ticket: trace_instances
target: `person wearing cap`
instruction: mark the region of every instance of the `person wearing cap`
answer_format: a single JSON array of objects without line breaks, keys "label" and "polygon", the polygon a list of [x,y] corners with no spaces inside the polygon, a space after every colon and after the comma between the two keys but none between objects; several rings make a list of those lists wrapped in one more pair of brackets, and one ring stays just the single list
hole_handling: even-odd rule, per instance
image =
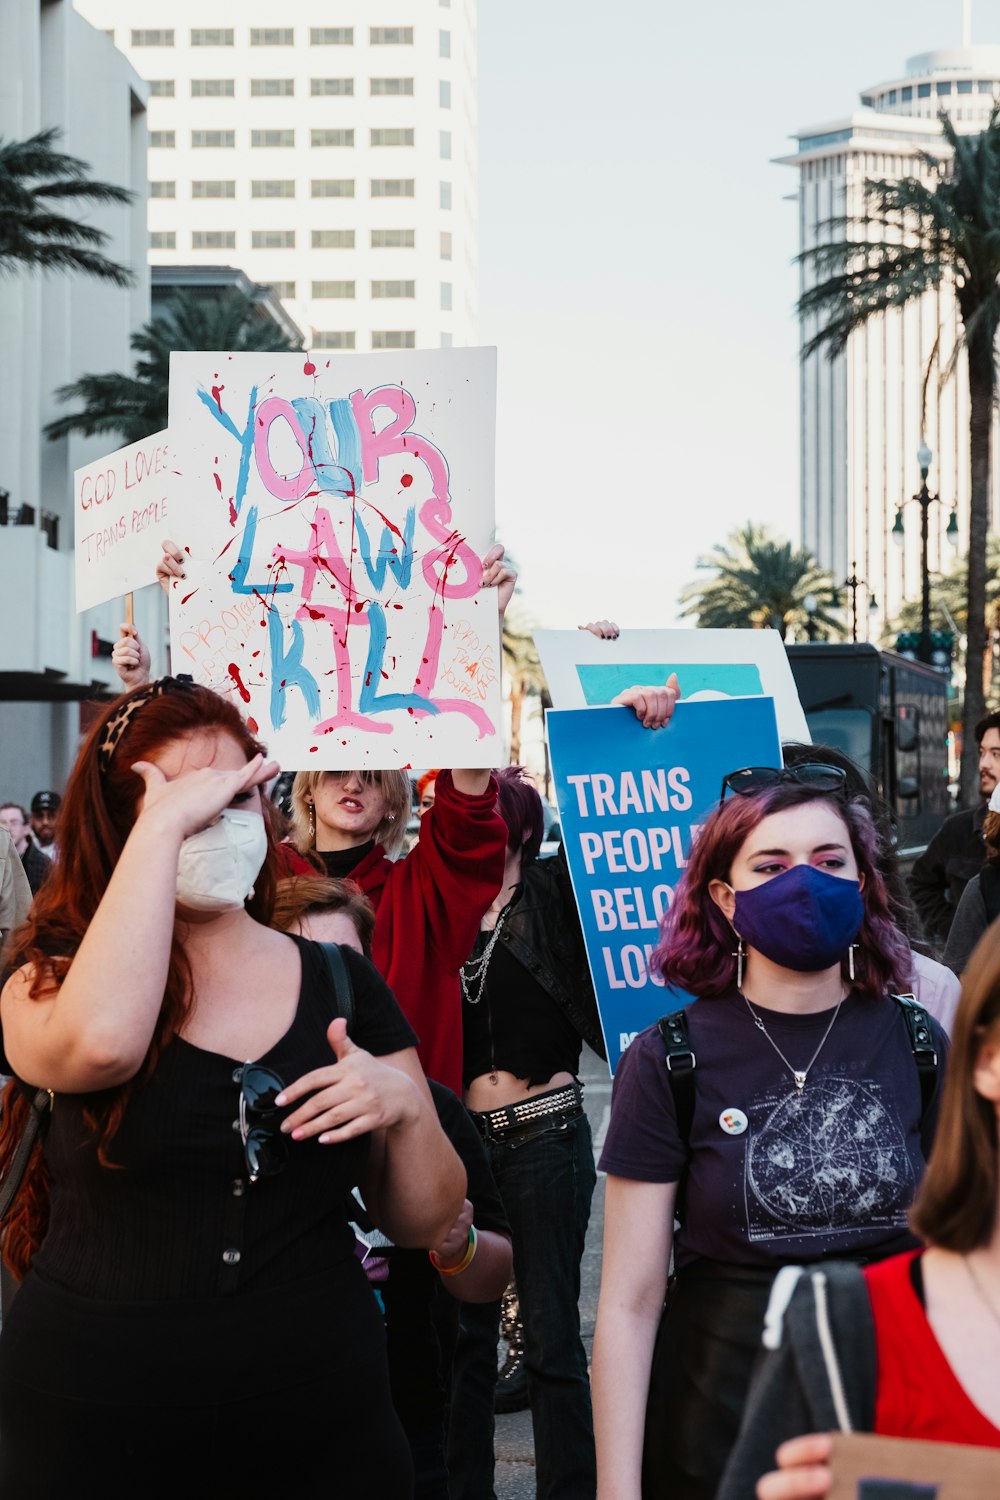
[{"label": "person wearing cap", "polygon": [[30,809],[31,830],[37,845],[50,859],[56,857],[57,849],[55,840],[56,826],[56,818],[61,802],[59,794],[51,790],[38,791],[31,800]]},{"label": "person wearing cap", "polygon": [[985,864],[966,886],[959,901],[949,932],[944,954],[944,963],[961,977],[974,947],[988,926],[1000,916],[1000,783],[992,791],[986,806],[983,829]]},{"label": "person wearing cap", "polygon": [[[32,894],[12,840],[6,828],[0,826],[0,957],[10,933],[26,919],[31,904]],[[4,966],[0,963],[0,973]]]},{"label": "person wearing cap", "polygon": [[52,868],[50,859],[42,852],[32,838],[28,812],[20,804],[13,802],[0,803],[0,826],[5,827],[10,834],[16,851],[23,867],[33,897],[44,882]]}]

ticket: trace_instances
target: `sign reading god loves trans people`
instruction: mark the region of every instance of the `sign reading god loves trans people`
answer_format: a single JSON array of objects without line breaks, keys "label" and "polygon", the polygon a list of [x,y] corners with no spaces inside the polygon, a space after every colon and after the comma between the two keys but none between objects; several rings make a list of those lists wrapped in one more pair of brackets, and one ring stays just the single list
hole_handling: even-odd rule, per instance
[{"label": "sign reading god loves trans people", "polygon": [[74,472],[75,595],[78,612],[154,583],[155,566],[161,554],[160,541],[170,535],[167,508],[169,469],[168,433],[165,429],[144,440],[118,450]]},{"label": "sign reading god loves trans people", "polygon": [[702,821],[718,804],[723,776],[745,765],[782,765],[774,701],[764,696],[677,704],[671,722],[661,730],[645,729],[630,708],[614,707],[548,712],[547,729],[563,837],[600,1012],[611,1072],[636,1033],[686,1002],[683,993],[668,990],[649,973],[649,958],[658,941],[659,920],[670,905]]},{"label": "sign reading god loves trans people", "polygon": [[172,668],[233,698],[284,768],[379,768],[424,765],[491,766],[501,761],[500,630],[495,589],[481,591],[481,558],[491,545],[494,511],[495,350],[473,349],[376,355],[180,353],[170,357],[170,432],[178,477],[171,492],[171,538],[185,550],[185,578],[171,587]]}]

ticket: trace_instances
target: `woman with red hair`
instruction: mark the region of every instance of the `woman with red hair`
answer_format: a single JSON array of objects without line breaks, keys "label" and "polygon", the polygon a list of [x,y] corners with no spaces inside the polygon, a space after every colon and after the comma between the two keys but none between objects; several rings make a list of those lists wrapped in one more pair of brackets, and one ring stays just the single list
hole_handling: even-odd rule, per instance
[{"label": "woman with red hair", "polygon": [[222,1500],[254,1490],[306,1489],[407,1497],[413,1483],[406,1443],[390,1403],[382,1332],[344,1213],[347,1190],[360,1180],[372,1216],[398,1244],[433,1245],[448,1233],[463,1203],[464,1173],[436,1120],[413,1048],[415,1038],[382,980],[363,957],[344,953],[356,1000],[349,1038],[319,945],[271,930],[275,856],[259,788],[274,771],[234,706],[183,679],[162,678],[105,709],[82,747],[62,806],[64,853],[14,943],[14,972],[0,1001],[6,1051],[16,1079],[5,1090],[0,1165],[8,1167],[28,1110],[24,1091],[52,1090],[51,1124],[6,1224],[4,1259],[23,1281],[0,1335],[0,1493],[41,1497],[206,1494]]},{"label": "woman with red hair", "polygon": [[[879,864],[879,839],[867,806],[842,795],[844,772],[834,766],[805,764],[785,770],[749,767],[725,778],[730,797],[703,824],[652,959],[665,981],[698,1000],[635,1038],[616,1072],[611,1121],[600,1166],[608,1172],[603,1271],[593,1368],[600,1496],[606,1500],[668,1495],[674,1500],[713,1498],[739,1426],[771,1282],[782,1264],[836,1258],[881,1259],[912,1244],[906,1216],[928,1154],[936,1118],[940,1067],[948,1042],[936,1022],[893,998],[911,973],[908,943],[892,922]],[[668,1295],[668,1268],[673,1250],[676,1270]]]}]

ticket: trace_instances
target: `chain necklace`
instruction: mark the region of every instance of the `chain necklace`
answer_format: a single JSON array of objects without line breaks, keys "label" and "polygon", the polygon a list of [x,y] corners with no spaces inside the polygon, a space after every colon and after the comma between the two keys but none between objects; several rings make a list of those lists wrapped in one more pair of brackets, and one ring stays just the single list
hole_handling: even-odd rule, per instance
[{"label": "chain necklace", "polygon": [[740,994],[746,1004],[755,1025],[761,1032],[790,1072],[799,1093],[804,1089],[809,1074],[828,1038],[836,1021],[845,997],[838,1002],[833,1015],[812,1057],[804,1070],[796,1070],[768,1032],[761,1018],[741,989]]},{"label": "chain necklace", "polygon": [[[463,966],[459,973],[461,987],[464,998],[471,1005],[479,1005],[484,993],[489,962],[512,904],[508,902],[499,913],[495,927],[481,955],[477,958],[471,958]],[[472,986],[476,987],[473,995]]]},{"label": "chain necklace", "polygon": [[967,1269],[970,1278],[979,1297],[989,1311],[995,1322],[1000,1326],[1000,1312],[982,1284],[972,1264],[971,1259],[968,1255],[962,1255],[962,1259]]}]

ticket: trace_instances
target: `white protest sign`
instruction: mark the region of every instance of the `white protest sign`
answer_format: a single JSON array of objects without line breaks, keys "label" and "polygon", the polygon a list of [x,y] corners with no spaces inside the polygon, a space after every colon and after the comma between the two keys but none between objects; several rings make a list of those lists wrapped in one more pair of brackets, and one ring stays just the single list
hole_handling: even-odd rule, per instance
[{"label": "white protest sign", "polygon": [[74,472],[75,591],[78,612],[153,583],[161,540],[169,536],[167,500],[169,472],[168,430],[164,430],[94,461]]},{"label": "white protest sign", "polygon": [[657,630],[622,630],[616,640],[600,640],[588,631],[536,630],[534,636],[554,707],[559,709],[606,705],[622,690],[634,685],[664,682],[672,671],[678,675],[683,701],[701,701],[721,698],[768,696],[774,699],[781,740],[809,743],[811,739],[783,643],[774,630],[724,630],[684,628]]},{"label": "white protest sign", "polygon": [[367,355],[180,353],[170,357],[170,429],[177,470],[184,476],[171,496],[171,538],[186,550],[185,579],[171,587],[172,668],[233,698],[284,769],[406,767],[413,765],[491,766],[502,759],[499,624],[496,590],[481,591],[481,558],[492,542],[494,510],[495,349],[472,349]]}]

